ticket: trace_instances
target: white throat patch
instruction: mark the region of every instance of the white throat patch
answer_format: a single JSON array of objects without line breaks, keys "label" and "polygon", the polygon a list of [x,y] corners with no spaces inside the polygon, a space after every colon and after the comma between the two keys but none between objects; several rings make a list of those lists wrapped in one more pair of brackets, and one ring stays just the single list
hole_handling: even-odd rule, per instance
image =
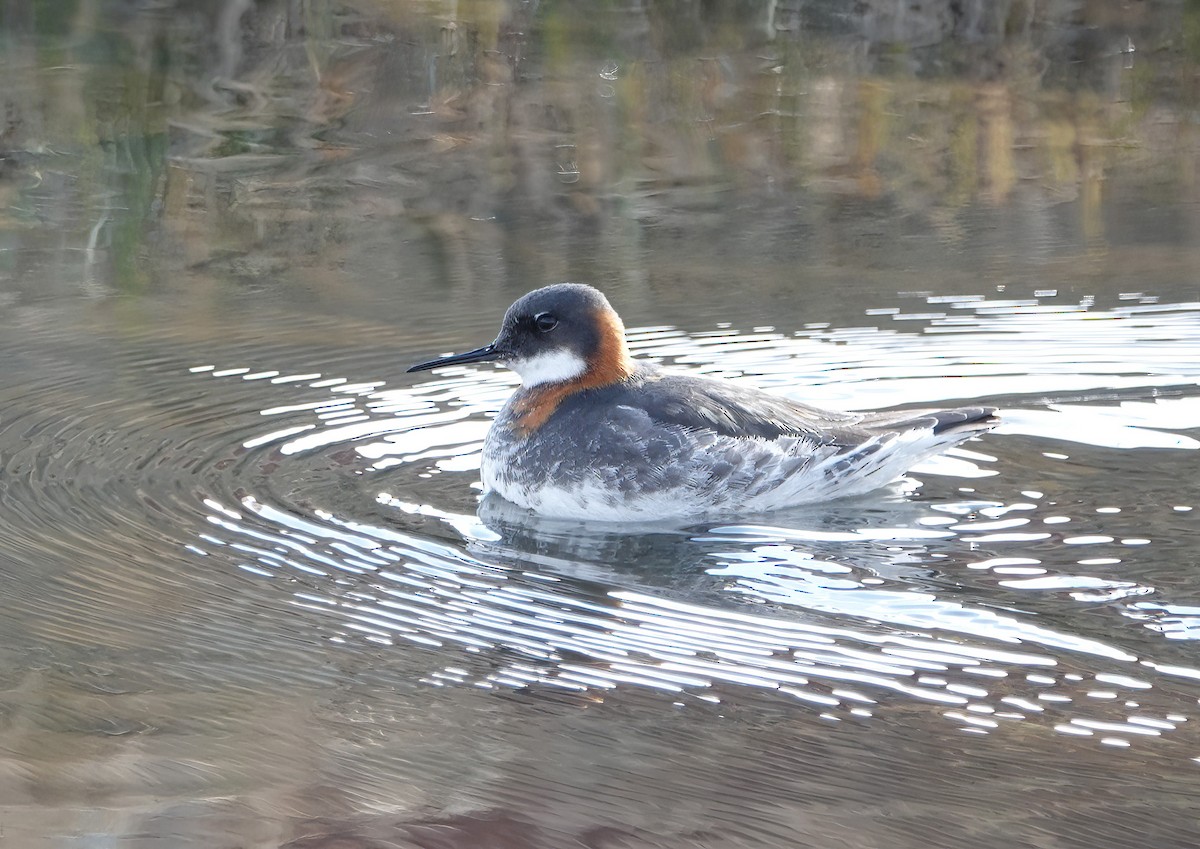
[{"label": "white throat patch", "polygon": [[567,349],[558,349],[527,358],[510,360],[506,365],[521,376],[522,385],[527,388],[548,383],[566,382],[582,376],[588,368],[586,361]]}]

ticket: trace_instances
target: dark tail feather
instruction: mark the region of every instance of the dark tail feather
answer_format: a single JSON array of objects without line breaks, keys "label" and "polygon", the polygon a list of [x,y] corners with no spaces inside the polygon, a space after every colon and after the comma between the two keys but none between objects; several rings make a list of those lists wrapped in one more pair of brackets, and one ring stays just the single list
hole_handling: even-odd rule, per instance
[{"label": "dark tail feather", "polygon": [[988,407],[965,407],[942,410],[936,409],[890,411],[870,415],[862,424],[876,430],[904,431],[920,428],[931,428],[934,435],[957,433],[962,433],[964,438],[970,433],[987,431],[998,422],[995,409]]},{"label": "dark tail feather", "polygon": [[995,414],[995,409],[986,407],[972,407],[935,411],[930,414],[935,423],[933,429],[933,434],[939,434],[950,431],[968,430],[977,431],[985,430],[995,425],[998,420]]}]

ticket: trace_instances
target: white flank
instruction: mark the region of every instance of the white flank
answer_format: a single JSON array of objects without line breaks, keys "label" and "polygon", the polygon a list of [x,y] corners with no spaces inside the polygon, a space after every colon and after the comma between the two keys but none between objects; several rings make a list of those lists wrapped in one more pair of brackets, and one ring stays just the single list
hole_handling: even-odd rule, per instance
[{"label": "white flank", "polygon": [[587,362],[568,350],[560,349],[528,358],[512,360],[506,364],[521,377],[522,385],[527,388],[543,384],[565,382],[580,377],[587,369]]}]

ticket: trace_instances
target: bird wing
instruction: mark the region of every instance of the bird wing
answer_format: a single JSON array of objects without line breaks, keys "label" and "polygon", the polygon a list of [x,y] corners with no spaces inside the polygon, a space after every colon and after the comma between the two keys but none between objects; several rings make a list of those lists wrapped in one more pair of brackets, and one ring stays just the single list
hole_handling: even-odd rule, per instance
[{"label": "bird wing", "polygon": [[[860,413],[833,411],[810,406],[753,388],[724,381],[673,373],[646,366],[640,369],[633,382],[617,392],[635,392],[638,406],[656,423],[695,431],[709,431],[721,436],[768,440],[795,436],[815,445],[853,448],[876,437],[916,430],[929,430],[932,435],[981,432],[995,425],[994,409],[987,407],[903,410]],[[611,399],[616,404],[627,403],[621,396]]]},{"label": "bird wing", "polygon": [[655,422],[696,431],[710,431],[722,436],[771,440],[787,437],[798,437],[823,445],[851,444],[862,440],[864,434],[857,427],[862,415],[822,410],[752,388],[726,382],[647,369],[639,378],[637,404]]}]

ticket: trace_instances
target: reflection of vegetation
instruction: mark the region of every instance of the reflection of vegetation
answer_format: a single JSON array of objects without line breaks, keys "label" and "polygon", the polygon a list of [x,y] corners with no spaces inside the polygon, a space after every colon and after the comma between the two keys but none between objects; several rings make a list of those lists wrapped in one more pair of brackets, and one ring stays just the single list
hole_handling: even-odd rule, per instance
[{"label": "reflection of vegetation", "polygon": [[142,264],[146,236],[155,220],[155,208],[160,194],[167,150],[167,139],[164,132],[144,135],[127,135],[114,142],[112,152],[114,159],[125,163],[118,193],[121,204],[114,215],[110,242],[114,284],[124,291],[136,291],[146,285],[148,279]]},{"label": "reflection of vegetation", "polygon": [[1200,0],[1186,0],[1182,12],[1182,25],[1181,30],[1183,42],[1183,53],[1192,64],[1200,64]]},{"label": "reflection of vegetation", "polygon": [[[364,198],[398,222],[443,243],[461,237],[463,221],[608,220],[616,251],[637,243],[640,222],[666,222],[725,208],[731,191],[753,200],[783,190],[820,220],[822,205],[847,195],[944,220],[974,202],[1008,205],[1016,193],[1038,193],[1045,203],[1079,200],[1087,233],[1098,234],[1105,181],[1114,167],[1158,167],[1160,190],[1179,191],[1194,183],[1195,132],[1166,133],[1163,127],[1186,127],[1195,108],[1200,50],[1200,4],[1146,3],[1156,14],[1090,9],[1057,13],[1017,3],[967,22],[952,4],[926,4],[903,20],[890,16],[888,4],[865,2],[861,19],[846,19],[830,4],[550,3],[537,8],[498,2],[339,5],[320,0],[295,6],[226,1],[218,7],[133,12],[101,0],[55,3],[45,0],[6,6],[9,89],[3,144],[10,154],[0,179],[35,188],[17,205],[70,230],[74,243],[107,250],[108,279],[121,290],[142,288],[146,237],[163,223],[178,238],[200,237],[206,244],[185,251],[195,259],[250,250],[274,238],[281,256],[323,250],[360,214]],[[54,195],[40,177],[47,150],[70,157],[72,180],[54,182]],[[35,50],[21,49],[23,34],[33,37]]]},{"label": "reflection of vegetation", "polygon": [[41,38],[63,38],[72,35],[76,17],[80,4],[78,0],[39,0],[26,4],[9,4],[10,14],[22,15],[31,26],[32,32]]}]

